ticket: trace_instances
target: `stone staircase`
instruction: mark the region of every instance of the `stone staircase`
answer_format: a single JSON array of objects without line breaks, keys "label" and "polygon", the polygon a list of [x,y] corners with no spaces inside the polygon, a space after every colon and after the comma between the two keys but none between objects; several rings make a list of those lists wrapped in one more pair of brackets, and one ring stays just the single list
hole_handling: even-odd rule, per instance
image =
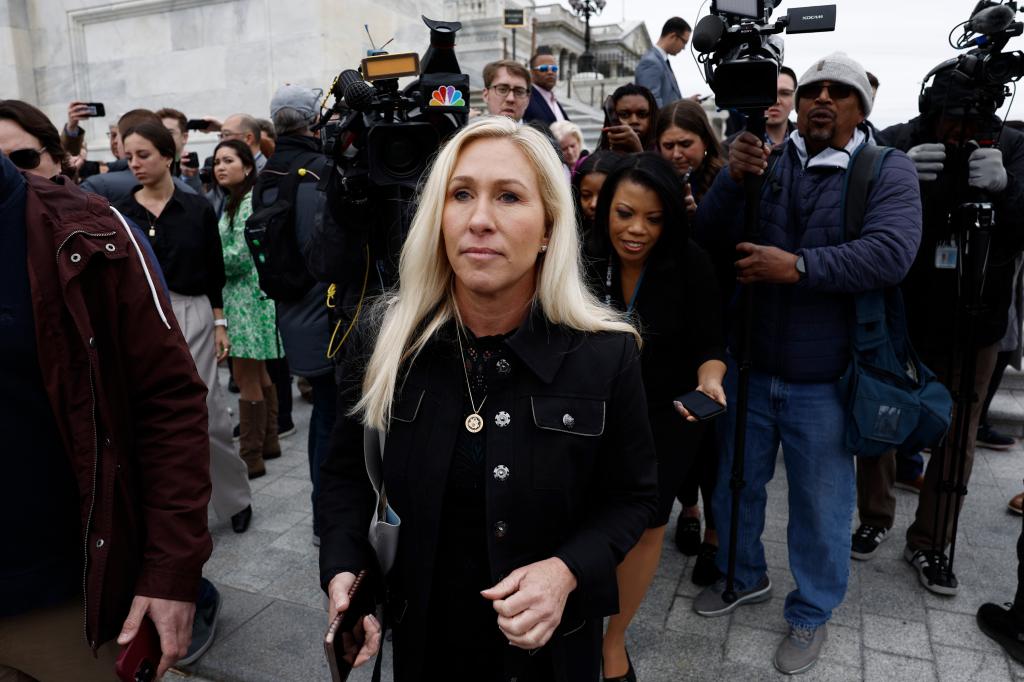
[{"label": "stone staircase", "polygon": [[999,389],[993,399],[989,412],[989,419],[993,426],[1001,431],[1018,438],[1024,436],[1024,373],[1008,366],[1005,373]]}]

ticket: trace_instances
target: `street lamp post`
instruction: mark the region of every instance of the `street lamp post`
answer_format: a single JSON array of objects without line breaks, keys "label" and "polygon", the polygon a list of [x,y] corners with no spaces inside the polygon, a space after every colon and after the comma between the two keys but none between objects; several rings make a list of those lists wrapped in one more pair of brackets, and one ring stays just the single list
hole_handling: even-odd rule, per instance
[{"label": "street lamp post", "polygon": [[570,0],[570,6],[577,15],[583,17],[585,22],[585,49],[578,62],[578,72],[585,73],[595,71],[595,61],[594,57],[590,52],[590,20],[591,16],[595,16],[603,10],[606,4],[606,0]]}]

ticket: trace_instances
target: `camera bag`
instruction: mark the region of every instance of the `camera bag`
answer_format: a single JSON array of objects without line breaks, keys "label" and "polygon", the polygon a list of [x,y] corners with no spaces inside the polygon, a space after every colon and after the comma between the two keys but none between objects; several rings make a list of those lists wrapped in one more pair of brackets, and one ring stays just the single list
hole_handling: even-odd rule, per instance
[{"label": "camera bag", "polygon": [[[952,400],[948,390],[921,361],[912,347],[907,331],[904,304],[899,286],[854,294],[851,327],[851,361],[840,380],[840,387],[846,399],[845,445],[852,454],[863,457],[878,457],[893,449],[900,455],[908,455],[936,445],[943,439],[951,423]],[[859,237],[871,189],[878,179],[883,161],[892,149],[866,143],[855,151],[845,178],[841,212],[845,240],[850,241]]]},{"label": "camera bag", "polygon": [[309,272],[297,240],[295,224],[295,206],[298,187],[303,178],[299,171],[308,165],[316,163],[321,155],[311,152],[300,155],[276,184],[277,196],[272,203],[266,205],[262,195],[274,185],[268,186],[267,180],[283,174],[265,169],[258,177],[253,190],[254,211],[246,222],[244,235],[256,268],[260,288],[270,299],[281,302],[295,301],[303,297],[315,285],[315,280]]}]

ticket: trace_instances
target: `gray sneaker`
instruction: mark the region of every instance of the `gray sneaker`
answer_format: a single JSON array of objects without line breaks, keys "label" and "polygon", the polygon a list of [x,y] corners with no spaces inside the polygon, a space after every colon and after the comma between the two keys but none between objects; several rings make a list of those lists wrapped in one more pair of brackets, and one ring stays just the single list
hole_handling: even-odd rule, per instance
[{"label": "gray sneaker", "polygon": [[766,574],[753,588],[743,591],[738,590],[736,600],[730,603],[723,598],[726,582],[724,577],[706,588],[694,599],[693,608],[698,615],[708,617],[714,617],[728,614],[741,605],[761,602],[769,600],[771,596],[771,583],[769,578]]},{"label": "gray sneaker", "polygon": [[789,634],[779,645],[774,658],[774,664],[777,670],[784,674],[791,675],[805,672],[815,665],[819,657],[822,647],[827,639],[827,625],[824,624],[816,628],[802,628],[791,625]]}]

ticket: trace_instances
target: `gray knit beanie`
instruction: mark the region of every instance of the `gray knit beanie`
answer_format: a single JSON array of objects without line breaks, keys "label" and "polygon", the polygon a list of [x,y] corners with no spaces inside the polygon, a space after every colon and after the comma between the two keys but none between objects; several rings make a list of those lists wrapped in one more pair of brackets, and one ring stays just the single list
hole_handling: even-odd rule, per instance
[{"label": "gray knit beanie", "polygon": [[816,62],[804,73],[799,82],[800,87],[810,84],[825,81],[840,83],[848,85],[855,89],[861,101],[865,118],[870,114],[873,104],[872,90],[865,70],[862,65],[852,59],[842,52],[835,52]]}]

